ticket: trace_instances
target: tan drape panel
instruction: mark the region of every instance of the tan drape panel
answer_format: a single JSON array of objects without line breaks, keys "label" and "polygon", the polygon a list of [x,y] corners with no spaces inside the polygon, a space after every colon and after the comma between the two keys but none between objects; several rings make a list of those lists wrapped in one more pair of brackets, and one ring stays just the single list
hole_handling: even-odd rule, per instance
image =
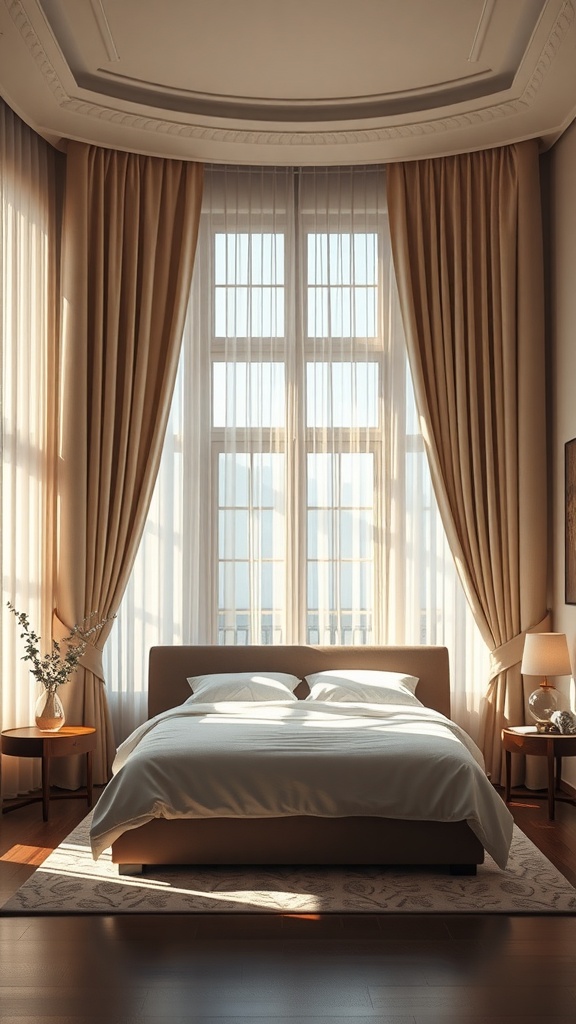
[{"label": "tan drape panel", "polygon": [[[106,616],[117,611],[131,570],[155,483],[175,379],[186,309],[189,297],[201,204],[202,166],[110,151],[72,142],[68,150],[63,232],[63,339],[59,479],[59,532],[57,586],[54,631],[55,637],[93,611]],[[94,767],[95,782],[106,782],[115,747],[102,677],[100,650],[90,649],[84,667],[61,691],[68,722],[95,725],[100,739]],[[81,758],[54,763],[55,782],[73,789],[81,785]],[[112,624],[103,629],[95,645],[101,649]]]},{"label": "tan drape panel", "polygon": [[547,553],[545,375],[541,217],[537,144],[531,142],[449,158],[390,165],[387,186],[393,253],[415,390],[435,488],[447,535],[479,628],[492,653],[492,674],[484,707],[483,752],[494,782],[501,778],[501,727],[526,720],[520,672],[523,635],[528,629],[545,629]]}]

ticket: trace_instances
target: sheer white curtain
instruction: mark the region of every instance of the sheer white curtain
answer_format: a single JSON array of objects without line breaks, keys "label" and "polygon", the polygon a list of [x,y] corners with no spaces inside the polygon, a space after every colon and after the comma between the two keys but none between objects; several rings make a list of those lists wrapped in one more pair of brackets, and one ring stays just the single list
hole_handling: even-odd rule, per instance
[{"label": "sheer white curtain", "polygon": [[[45,640],[50,638],[52,611],[53,498],[54,402],[56,390],[56,262],[57,258],[56,173],[57,154],[0,100],[0,306],[2,349],[1,378],[2,422],[1,509],[2,611],[1,728],[25,726],[33,722],[34,705],[38,693],[22,656],[24,652],[17,622],[6,608],[7,600],[29,615],[33,627]],[[2,790],[5,796],[24,792],[40,784],[40,766],[36,760],[5,757],[2,764]]]},{"label": "sheer white curtain", "polygon": [[487,656],[463,597],[435,504],[412,396],[389,243],[384,169],[378,167],[334,169],[266,169],[206,167],[202,217],[191,299],[173,408],[158,482],[142,545],[120,613],[105,652],[110,704],[118,740],[124,737],[146,716],[147,651],[157,643],[442,643],[449,646],[454,687],[453,708],[456,719],[475,736]]}]

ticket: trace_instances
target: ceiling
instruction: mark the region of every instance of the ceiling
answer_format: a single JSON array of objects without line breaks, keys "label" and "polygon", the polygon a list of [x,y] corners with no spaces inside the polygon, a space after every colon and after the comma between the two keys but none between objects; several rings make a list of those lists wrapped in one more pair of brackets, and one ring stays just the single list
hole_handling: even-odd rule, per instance
[{"label": "ceiling", "polygon": [[24,121],[60,149],[69,138],[141,153],[213,162],[283,165],[369,163],[420,158],[486,148],[537,137],[545,149],[552,145],[576,116],[576,12],[573,0],[0,0],[0,94]]}]

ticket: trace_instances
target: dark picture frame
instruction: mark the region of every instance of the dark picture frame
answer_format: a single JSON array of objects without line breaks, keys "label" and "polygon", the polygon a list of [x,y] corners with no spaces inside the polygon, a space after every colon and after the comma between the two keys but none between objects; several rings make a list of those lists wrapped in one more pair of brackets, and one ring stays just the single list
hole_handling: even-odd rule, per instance
[{"label": "dark picture frame", "polygon": [[576,438],[565,443],[565,604],[576,604]]}]

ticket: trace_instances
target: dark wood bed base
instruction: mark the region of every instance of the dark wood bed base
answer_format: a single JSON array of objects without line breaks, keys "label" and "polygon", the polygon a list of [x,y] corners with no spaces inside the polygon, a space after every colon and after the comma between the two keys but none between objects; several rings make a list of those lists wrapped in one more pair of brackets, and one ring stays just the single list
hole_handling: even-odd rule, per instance
[{"label": "dark wood bed base", "polygon": [[[121,873],[136,873],[148,864],[425,864],[449,866],[453,872],[473,873],[484,858],[484,849],[466,822],[409,821],[371,817],[320,818],[303,816],[265,819],[158,819],[124,833],[112,846],[112,862],[119,864]],[[212,672],[275,671],[289,672],[302,679],[311,672],[337,668],[364,668],[406,672],[420,678],[416,696],[425,704],[449,716],[450,704],[448,651],[442,647],[331,647],[277,646],[227,647],[186,646],[151,648],[149,664],[149,717],[182,703],[191,692],[186,677]],[[304,683],[296,692],[303,697],[308,692]]]}]

